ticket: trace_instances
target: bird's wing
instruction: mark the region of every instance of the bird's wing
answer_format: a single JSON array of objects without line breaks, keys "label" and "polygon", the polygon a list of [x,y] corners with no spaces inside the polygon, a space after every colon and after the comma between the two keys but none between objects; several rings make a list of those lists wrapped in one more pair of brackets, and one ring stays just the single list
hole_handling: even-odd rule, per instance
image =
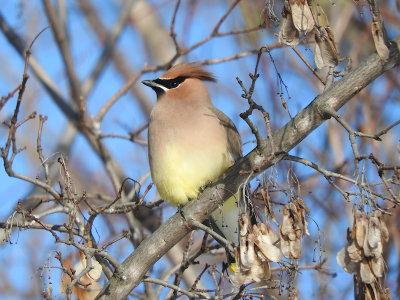
[{"label": "bird's wing", "polygon": [[214,107],[210,107],[211,111],[216,115],[219,120],[221,124],[225,129],[227,134],[228,150],[229,152],[232,156],[234,161],[235,161],[241,157],[242,157],[242,143],[241,138],[236,127],[229,117],[226,116],[223,112],[218,109]]}]

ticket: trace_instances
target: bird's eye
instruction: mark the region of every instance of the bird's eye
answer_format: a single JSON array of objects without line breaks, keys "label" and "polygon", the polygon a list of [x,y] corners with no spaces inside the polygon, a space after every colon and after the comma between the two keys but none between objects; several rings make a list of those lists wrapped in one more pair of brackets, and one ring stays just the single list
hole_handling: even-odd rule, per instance
[{"label": "bird's eye", "polygon": [[179,77],[172,79],[163,79],[159,78],[153,81],[154,82],[163,87],[166,89],[174,89],[180,86],[180,85],[186,78],[187,77],[180,76]]}]

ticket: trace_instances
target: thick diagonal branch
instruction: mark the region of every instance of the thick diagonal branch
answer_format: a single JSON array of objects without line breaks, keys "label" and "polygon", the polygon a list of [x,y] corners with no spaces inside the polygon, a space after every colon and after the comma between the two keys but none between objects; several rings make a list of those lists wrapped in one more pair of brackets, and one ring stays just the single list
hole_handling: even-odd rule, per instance
[{"label": "thick diagonal branch", "polygon": [[[336,111],[349,101],[359,92],[379,76],[400,64],[400,54],[399,50],[400,36],[391,44],[390,56],[387,62],[382,62],[379,56],[375,53],[340,80],[336,82],[322,94],[315,98],[307,107],[302,110],[289,122],[273,135],[273,144],[270,140],[261,148],[255,149],[229,169],[218,181],[204,191],[198,199],[188,203],[181,211],[185,218],[185,220],[179,212],[168,220],[155,232],[140,244],[137,248],[121,265],[120,273],[114,274],[110,281],[106,284],[97,299],[123,299],[142,281],[143,277],[153,264],[188,233],[192,230],[186,220],[191,219],[201,222],[209,216],[224,200],[229,198],[232,191],[238,190],[240,186],[250,178],[253,178],[270,167],[282,158],[284,154],[291,150],[297,145],[315,129],[325,121],[328,116],[324,115],[324,108],[328,107]],[[275,153],[273,153],[272,143],[275,147]]]}]

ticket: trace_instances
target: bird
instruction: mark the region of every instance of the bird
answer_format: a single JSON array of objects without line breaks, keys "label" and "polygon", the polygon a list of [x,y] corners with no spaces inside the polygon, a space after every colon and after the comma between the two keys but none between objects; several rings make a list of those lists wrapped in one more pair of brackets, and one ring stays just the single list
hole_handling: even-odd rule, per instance
[{"label": "bird", "polygon": [[[208,89],[204,82],[216,82],[216,77],[197,63],[183,63],[172,67],[158,79],[141,81],[143,84],[153,89],[157,96],[157,101],[152,110],[148,130],[148,155],[152,180],[156,187],[161,198],[168,201],[175,206],[180,206],[185,204],[189,201],[197,198],[202,188],[219,177],[242,156],[242,141],[237,129],[231,119],[213,105]],[[234,244],[238,244],[238,226],[239,210],[236,196],[232,196],[220,208],[213,212],[210,218],[214,228],[228,240]]]}]

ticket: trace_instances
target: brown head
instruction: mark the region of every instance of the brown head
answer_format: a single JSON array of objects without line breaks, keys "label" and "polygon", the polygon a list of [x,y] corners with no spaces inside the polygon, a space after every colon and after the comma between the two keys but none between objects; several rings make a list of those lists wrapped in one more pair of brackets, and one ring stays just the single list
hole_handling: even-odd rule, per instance
[{"label": "brown head", "polygon": [[208,81],[215,82],[216,80],[213,75],[205,70],[197,63],[186,63],[184,64],[180,64],[173,67],[160,77],[156,79],[142,81],[142,83],[152,88],[156,92],[158,101],[163,97],[172,97],[172,99],[199,99],[210,98],[206,87],[202,81]]}]

